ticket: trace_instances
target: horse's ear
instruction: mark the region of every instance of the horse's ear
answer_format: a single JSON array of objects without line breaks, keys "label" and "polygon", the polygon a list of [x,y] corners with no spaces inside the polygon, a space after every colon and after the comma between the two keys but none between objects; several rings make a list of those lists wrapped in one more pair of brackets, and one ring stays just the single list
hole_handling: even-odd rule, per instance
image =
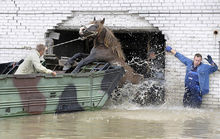
[{"label": "horse's ear", "polygon": [[96,21],[96,18],[94,16],[94,21]]},{"label": "horse's ear", "polygon": [[105,18],[103,18],[103,20],[101,22],[103,25],[105,21]]}]

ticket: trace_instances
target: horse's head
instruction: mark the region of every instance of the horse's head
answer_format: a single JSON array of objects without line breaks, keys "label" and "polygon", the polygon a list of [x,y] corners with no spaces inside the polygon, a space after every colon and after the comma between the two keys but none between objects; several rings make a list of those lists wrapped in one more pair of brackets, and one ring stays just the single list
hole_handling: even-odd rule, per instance
[{"label": "horse's head", "polygon": [[85,37],[89,36],[93,36],[93,35],[95,36],[100,33],[103,27],[104,21],[105,23],[105,18],[104,18],[101,20],[96,20],[94,17],[94,20],[87,25],[83,25],[80,29],[79,32],[80,36]]}]

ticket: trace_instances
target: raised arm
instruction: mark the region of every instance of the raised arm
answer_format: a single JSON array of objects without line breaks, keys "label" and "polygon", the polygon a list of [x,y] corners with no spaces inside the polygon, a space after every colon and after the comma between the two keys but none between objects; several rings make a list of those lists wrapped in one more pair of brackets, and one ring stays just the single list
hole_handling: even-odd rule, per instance
[{"label": "raised arm", "polygon": [[176,56],[174,57],[177,57],[182,63],[186,65],[191,64],[192,64],[192,60],[177,52],[169,46],[167,46],[166,49],[167,52],[170,52]]},{"label": "raised arm", "polygon": [[206,59],[205,57],[205,59],[210,63],[208,64],[212,64],[211,65],[209,68],[209,74],[210,74],[218,70],[218,67],[212,59],[212,58],[209,54]]}]

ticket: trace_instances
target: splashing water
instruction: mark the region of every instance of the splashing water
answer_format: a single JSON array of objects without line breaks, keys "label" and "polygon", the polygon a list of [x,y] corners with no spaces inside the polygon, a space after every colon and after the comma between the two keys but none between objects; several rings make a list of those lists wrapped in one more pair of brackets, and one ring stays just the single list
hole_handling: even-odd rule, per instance
[{"label": "splashing water", "polygon": [[142,59],[138,57],[132,57],[132,59],[128,61],[128,65],[132,67],[137,73],[144,75],[145,78],[151,78],[164,80],[164,63],[163,59],[164,61],[164,56],[162,55],[158,55],[153,59]]},{"label": "splashing water", "polygon": [[134,85],[130,83],[125,84],[122,88],[118,88],[114,90],[115,91],[111,94],[111,98],[110,100],[113,105],[117,105],[132,104],[140,106],[158,105],[164,103],[165,94],[164,79],[164,68],[163,59],[164,61],[163,55],[159,55],[155,57],[153,58],[155,59],[143,59],[137,56],[133,56],[133,58],[126,62],[138,73],[144,75],[145,79],[145,80],[140,83],[136,85]]},{"label": "splashing water", "polygon": [[164,103],[165,92],[164,85],[163,81],[159,80],[146,80],[141,83],[136,85],[134,85],[130,83],[125,84],[122,88],[119,88],[115,89],[111,96],[111,99],[110,99],[114,106],[115,105],[119,105],[127,103],[135,104],[141,106],[158,105]]}]

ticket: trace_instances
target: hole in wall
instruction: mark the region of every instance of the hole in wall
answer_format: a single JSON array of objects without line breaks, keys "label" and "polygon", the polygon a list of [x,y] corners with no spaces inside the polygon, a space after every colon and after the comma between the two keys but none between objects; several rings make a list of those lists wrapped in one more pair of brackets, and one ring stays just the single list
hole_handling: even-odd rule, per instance
[{"label": "hole in wall", "polygon": [[[153,78],[157,76],[164,77],[165,61],[165,56],[164,52],[165,42],[164,35],[160,32],[138,31],[126,31],[121,30],[119,31],[113,31],[115,35],[119,40],[121,42],[122,48],[126,58],[126,62],[128,62],[131,67],[138,73],[144,75],[145,78]],[[71,57],[75,54],[80,52],[81,53],[89,53],[93,46],[93,44],[92,40],[88,40],[81,41],[81,40],[65,44],[61,46],[55,47],[53,49],[53,54],[54,54],[59,58],[63,57],[61,56],[67,57]],[[75,39],[79,37],[78,30],[53,30],[53,32],[56,32],[60,34],[59,39],[54,39],[54,45],[58,44]],[[156,74],[161,74],[159,75],[154,75]]]}]

